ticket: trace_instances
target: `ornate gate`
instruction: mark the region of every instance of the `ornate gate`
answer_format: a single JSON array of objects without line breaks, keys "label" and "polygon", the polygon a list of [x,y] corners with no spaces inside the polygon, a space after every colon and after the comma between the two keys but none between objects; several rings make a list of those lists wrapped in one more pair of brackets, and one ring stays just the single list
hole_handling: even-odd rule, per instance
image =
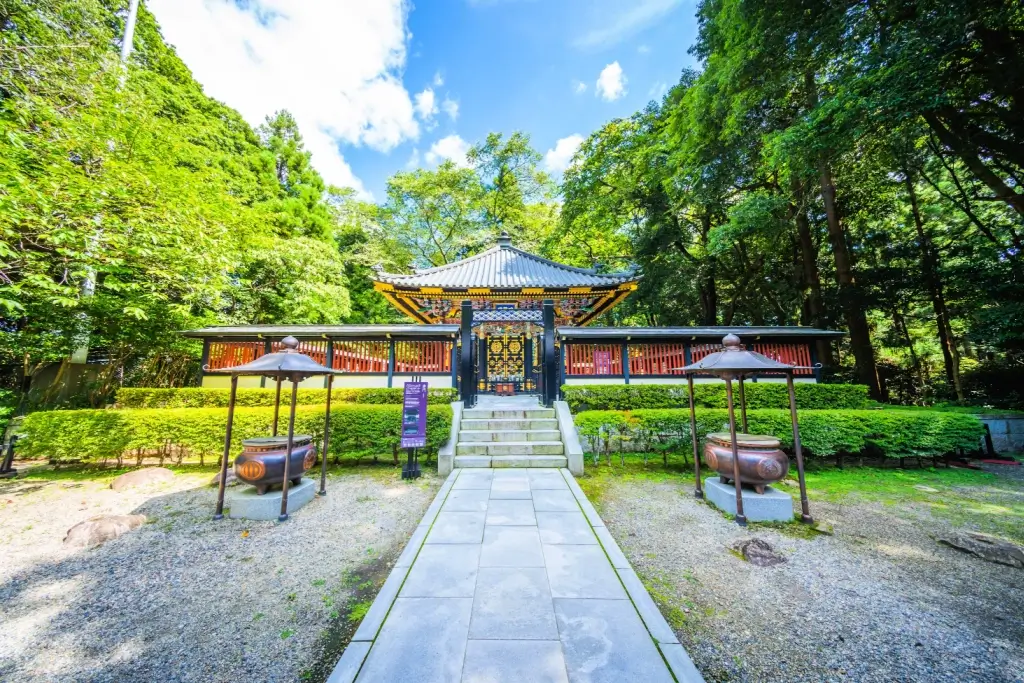
[{"label": "ornate gate", "polygon": [[481,343],[482,348],[479,356],[485,365],[484,371],[479,373],[480,384],[479,389],[485,392],[494,392],[497,384],[512,384],[516,393],[533,392],[537,387],[535,372],[538,365],[535,361],[534,343],[532,338],[522,334],[501,333],[482,338]]}]

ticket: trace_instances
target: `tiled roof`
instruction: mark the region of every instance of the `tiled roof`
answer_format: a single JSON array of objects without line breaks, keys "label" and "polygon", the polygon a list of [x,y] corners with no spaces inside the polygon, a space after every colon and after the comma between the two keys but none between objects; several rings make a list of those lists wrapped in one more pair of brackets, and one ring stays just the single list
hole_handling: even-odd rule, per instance
[{"label": "tiled roof", "polygon": [[561,288],[591,286],[614,286],[639,279],[632,273],[599,274],[590,269],[575,268],[537,256],[513,247],[509,238],[503,234],[495,247],[474,256],[452,263],[406,275],[377,272],[376,281],[404,287],[438,287],[454,289],[471,288],[514,289],[529,287]]}]

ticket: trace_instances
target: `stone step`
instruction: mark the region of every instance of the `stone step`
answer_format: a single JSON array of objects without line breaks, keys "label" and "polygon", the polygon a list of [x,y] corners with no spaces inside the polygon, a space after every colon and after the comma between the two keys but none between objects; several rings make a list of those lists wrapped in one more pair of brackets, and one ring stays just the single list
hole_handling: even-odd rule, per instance
[{"label": "stone step", "polygon": [[565,447],[561,441],[517,441],[485,442],[459,442],[456,448],[456,455],[488,455],[492,456],[507,455],[562,455]]},{"label": "stone step", "polygon": [[546,408],[526,409],[506,409],[496,410],[476,408],[472,408],[463,410],[463,419],[551,419],[555,417],[555,413],[553,409]]},{"label": "stone step", "polygon": [[508,430],[498,431],[476,430],[463,430],[459,432],[459,442],[482,442],[533,441],[560,441],[560,434],[559,430]]},{"label": "stone step", "polygon": [[557,419],[498,419],[462,419],[461,424],[463,429],[468,430],[495,431],[518,430],[558,430]]},{"label": "stone step", "polygon": [[567,458],[562,456],[547,455],[543,456],[531,455],[481,456],[455,456],[454,463],[455,468],[527,468],[567,468]]}]

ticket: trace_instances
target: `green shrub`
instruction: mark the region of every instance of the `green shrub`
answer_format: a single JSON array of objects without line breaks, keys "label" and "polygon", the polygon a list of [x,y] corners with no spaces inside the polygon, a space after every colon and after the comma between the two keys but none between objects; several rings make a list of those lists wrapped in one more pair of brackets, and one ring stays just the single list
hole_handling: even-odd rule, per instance
[{"label": "green shrub", "polygon": [[[116,407],[132,409],[149,408],[188,408],[227,407],[231,390],[224,388],[120,388],[116,394]],[[341,403],[374,404],[402,404],[403,387],[387,388],[333,388],[331,401]],[[236,405],[240,407],[273,406],[275,392],[272,386],[265,388],[245,388],[237,390]],[[300,405],[325,405],[327,389],[299,389],[297,400]],[[428,397],[431,404],[451,403],[456,400],[457,389],[452,388],[430,388]],[[290,387],[285,383],[282,388],[282,405],[290,401]]]},{"label": "green shrub", "polygon": [[[877,449],[887,457],[939,457],[959,449],[976,450],[983,431],[980,421],[969,415],[936,411],[864,410],[805,410],[798,413],[802,446],[813,455],[824,457],[843,453],[854,454],[870,448]],[[595,450],[606,448],[609,439],[625,439],[641,449],[658,450],[665,448],[691,450],[689,411],[680,409],[655,409],[630,411],[586,411],[573,416],[581,434]],[[748,429],[750,433],[776,436],[788,450],[792,448],[791,417],[787,410],[760,409],[748,411]],[[708,433],[728,431],[728,411],[723,409],[697,409],[696,414],[698,438],[703,439]]]},{"label": "green shrub", "polygon": [[[562,395],[573,413],[589,410],[633,410],[667,408],[689,408],[687,384],[623,384],[619,385],[567,385],[562,387]],[[863,409],[869,406],[867,387],[863,385],[841,384],[822,384],[801,382],[794,384],[798,408],[806,410],[839,409]],[[788,389],[784,382],[744,382],[747,406],[751,409],[773,408],[789,409]],[[695,383],[694,392],[695,406],[705,408],[728,408],[724,383]]]},{"label": "green shrub", "polygon": [[[223,451],[227,411],[221,408],[179,408],[171,409],[45,411],[28,414],[22,426],[23,439],[18,442],[17,454],[21,458],[45,458],[55,462],[77,461],[97,462],[153,453],[217,460]],[[330,455],[336,457],[362,452],[387,453],[400,442],[402,406],[340,404],[332,407]],[[232,454],[237,456],[243,439],[271,435],[273,408],[236,408],[233,430]],[[452,408],[446,404],[428,406],[427,419],[428,449],[437,449],[449,438]],[[311,434],[318,444],[323,437],[325,406],[300,406],[296,412],[296,434]],[[278,432],[287,433],[288,410],[282,410]]]}]

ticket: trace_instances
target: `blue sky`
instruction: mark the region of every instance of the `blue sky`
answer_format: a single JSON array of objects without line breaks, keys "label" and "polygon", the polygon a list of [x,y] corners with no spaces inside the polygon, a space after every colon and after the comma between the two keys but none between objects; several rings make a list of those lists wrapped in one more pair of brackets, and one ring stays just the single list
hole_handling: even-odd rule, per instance
[{"label": "blue sky", "polygon": [[631,114],[677,81],[682,68],[696,64],[686,51],[695,38],[694,2],[687,0],[422,0],[415,4],[394,0],[144,0],[161,24],[164,34],[209,93],[239,109],[254,126],[275,109],[286,108],[295,113],[317,166],[330,182],[356,187],[366,196],[382,201],[387,177],[398,170],[435,165],[445,155],[458,161],[463,149],[491,132],[525,131],[557,174],[578,141],[610,119]]}]

